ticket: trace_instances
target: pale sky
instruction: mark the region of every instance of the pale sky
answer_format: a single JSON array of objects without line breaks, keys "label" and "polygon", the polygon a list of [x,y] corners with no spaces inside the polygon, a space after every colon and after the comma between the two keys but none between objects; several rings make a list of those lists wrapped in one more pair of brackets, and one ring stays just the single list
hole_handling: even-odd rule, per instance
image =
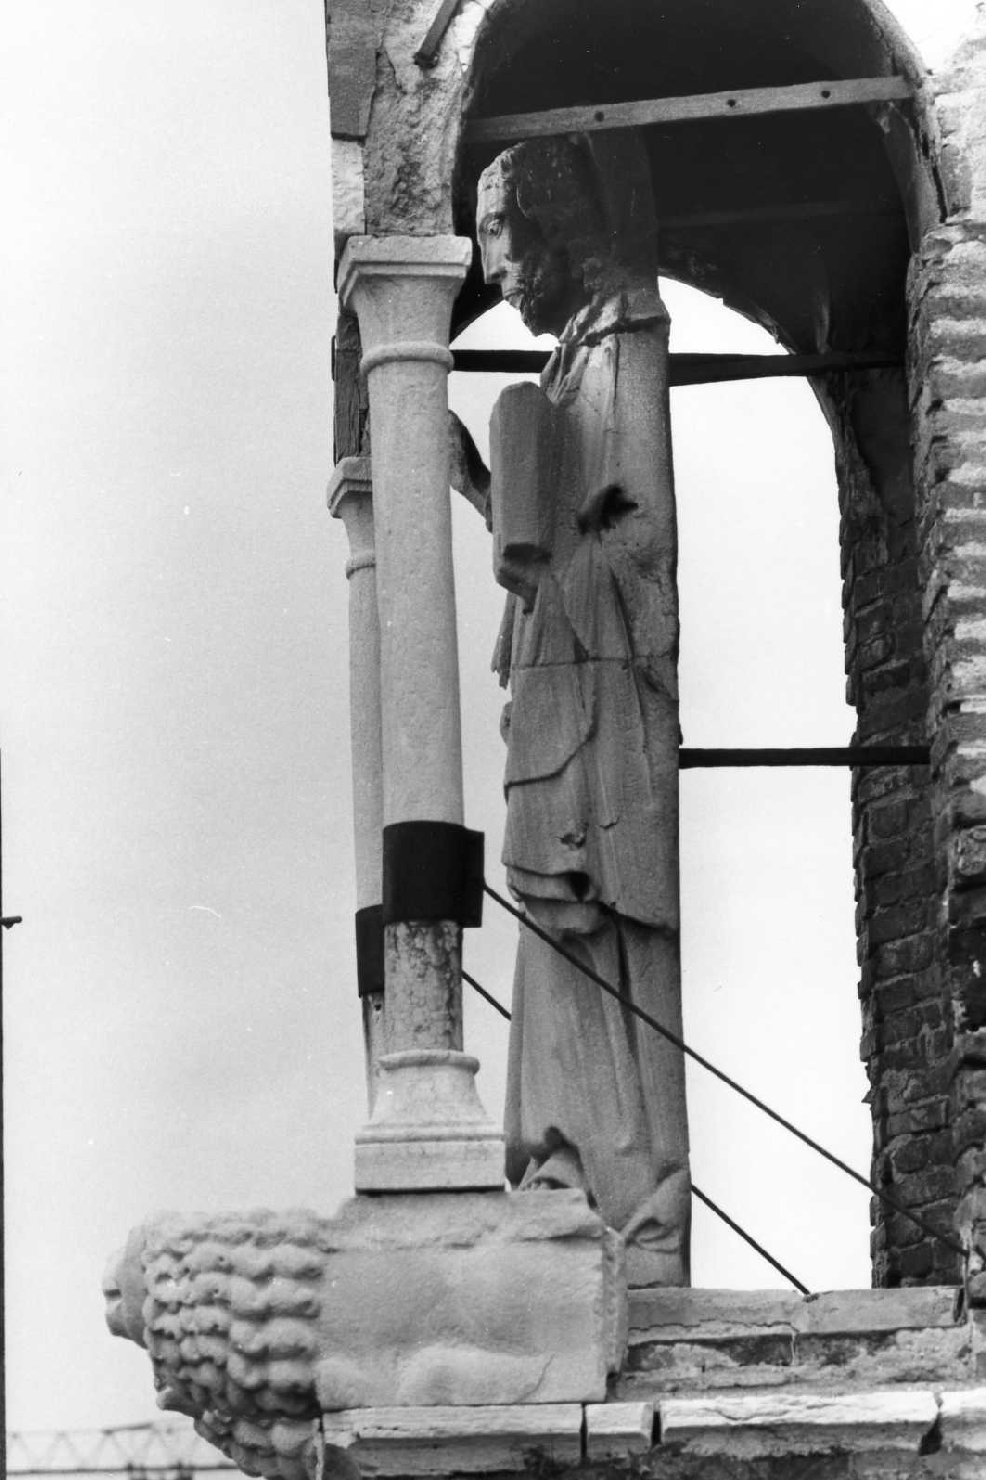
[{"label": "pale sky", "polygon": [[[172,0],[166,8],[128,0],[35,0],[7,14],[2,95],[11,135],[3,168],[3,435],[0,564],[5,910],[25,917],[4,939],[9,1427],[98,1427],[156,1418],[147,1356],[104,1331],[101,1267],[135,1222],[158,1209],[309,1205],[329,1211],[351,1192],[353,1136],[365,1113],[351,923],[353,904],[344,532],[323,506],[331,464],[329,143],[322,0]],[[681,779],[686,1037],[865,1173],[869,1157],[854,959],[848,773],[719,772]],[[837,513],[830,438],[807,386],[782,382],[675,391],[672,414],[681,535],[683,725],[687,744],[846,744],[853,724],[843,693]],[[689,1078],[694,1178],[815,1289],[868,1283],[868,1199],[696,1071]],[[485,829],[495,879],[502,823],[499,692],[487,668],[500,609],[482,523],[466,508],[456,518],[468,824]],[[677,348],[769,350],[766,336],[694,294],[668,285]],[[699,1208],[695,1210],[695,1283],[771,1287],[777,1277]],[[898,0],[893,6],[930,64],[939,65],[972,16],[973,0]],[[465,945],[468,968],[505,1002],[509,999],[514,927],[493,913]],[[481,1054],[484,1102],[500,1115],[506,1028],[486,1005],[467,997],[467,1046]],[[481,439],[495,387],[455,377],[452,399]],[[520,344],[520,324],[499,331]]]}]

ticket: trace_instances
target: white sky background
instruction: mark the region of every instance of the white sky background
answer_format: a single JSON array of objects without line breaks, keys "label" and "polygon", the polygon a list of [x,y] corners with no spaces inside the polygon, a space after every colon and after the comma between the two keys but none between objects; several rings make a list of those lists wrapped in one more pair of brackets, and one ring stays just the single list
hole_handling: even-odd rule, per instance
[{"label": "white sky background", "polygon": [[[12,121],[3,191],[3,486],[0,537],[5,909],[26,918],[5,940],[8,1401],[11,1428],[106,1425],[155,1417],[147,1356],[104,1331],[99,1283],[104,1259],[141,1217],[163,1207],[334,1206],[351,1190],[352,1137],[365,1112],[354,957],[344,532],[323,507],[331,459],[329,145],[321,0],[172,0],[166,8],[128,0],[37,0],[7,11],[2,93]],[[865,1171],[869,1162],[853,944],[848,778],[844,773],[720,773],[682,777],[686,1034],[700,1048]],[[805,385],[781,383],[675,391],[673,409],[681,532],[683,722],[686,744],[844,744],[853,724],[844,704],[835,491],[828,431]],[[695,1071],[689,1078],[696,1179],[814,1288],[868,1283],[867,1199]],[[481,523],[465,508],[456,520],[468,815],[496,860],[501,835],[499,693],[487,667],[500,609]],[[669,284],[676,348],[768,350],[763,334]],[[778,1280],[697,1208],[695,1283],[769,1286]],[[899,0],[892,6],[931,65],[939,64],[973,16],[973,0]],[[513,929],[490,911],[483,932],[467,937],[467,962],[485,986],[509,999]],[[484,1057],[483,1095],[492,1114],[500,1110],[506,1030],[484,1003],[467,1000],[467,1043]],[[456,376],[452,395],[479,437],[493,389]]]}]

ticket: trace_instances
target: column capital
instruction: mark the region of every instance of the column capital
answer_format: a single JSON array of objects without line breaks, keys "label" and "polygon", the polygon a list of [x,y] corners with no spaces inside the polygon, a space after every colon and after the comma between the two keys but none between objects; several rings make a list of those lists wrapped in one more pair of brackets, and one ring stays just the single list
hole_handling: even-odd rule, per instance
[{"label": "column capital", "polygon": [[372,495],[372,481],[371,458],[367,456],[348,456],[341,459],[332,472],[327,488],[327,507],[333,517],[345,519],[346,505],[350,499],[362,500]]},{"label": "column capital", "polygon": [[384,237],[356,236],[348,240],[338,268],[338,292],[340,301],[346,309],[355,308],[352,299],[353,292],[361,283],[371,279],[411,279],[418,283],[423,279],[449,279],[456,283],[464,279],[472,260],[473,244],[470,239],[451,235],[428,237],[393,235]]},{"label": "column capital", "polygon": [[[372,471],[371,458],[367,456],[350,456],[341,459],[334,469],[327,488],[327,506],[333,517],[341,519],[348,535],[350,547],[350,557],[346,564],[347,579],[352,577],[357,571],[374,568],[376,563],[372,498]],[[379,638],[375,644],[375,664],[379,665]]]}]

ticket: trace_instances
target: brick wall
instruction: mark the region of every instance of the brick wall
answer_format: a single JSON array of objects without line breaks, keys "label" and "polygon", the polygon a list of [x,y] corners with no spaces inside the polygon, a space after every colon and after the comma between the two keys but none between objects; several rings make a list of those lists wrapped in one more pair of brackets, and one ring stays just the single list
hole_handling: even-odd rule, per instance
[{"label": "brick wall", "polygon": [[[859,980],[863,1025],[861,1054],[867,1066],[873,1127],[872,1178],[902,1204],[951,1229],[954,1223],[954,1178],[951,1166],[948,1059],[951,1034],[936,953],[937,881],[933,821],[933,791],[927,767],[894,766],[859,769],[853,773],[852,790]],[[856,744],[924,744],[929,699],[913,488],[909,467],[906,392],[902,373],[872,372],[848,377],[828,391],[828,412],[834,435],[840,493],[847,697],[857,711]],[[874,1199],[872,1242],[874,1284],[889,1285],[954,1282],[959,1275],[954,1256]]]},{"label": "brick wall", "polygon": [[931,773],[938,897],[934,936],[950,1039],[943,1067],[947,1083],[951,1143],[942,1149],[954,1165],[956,1216],[953,1226],[986,1246],[986,224],[969,219],[951,222],[927,234],[912,267],[910,365],[920,564],[926,628],[926,652],[932,679],[928,720],[933,741]]}]

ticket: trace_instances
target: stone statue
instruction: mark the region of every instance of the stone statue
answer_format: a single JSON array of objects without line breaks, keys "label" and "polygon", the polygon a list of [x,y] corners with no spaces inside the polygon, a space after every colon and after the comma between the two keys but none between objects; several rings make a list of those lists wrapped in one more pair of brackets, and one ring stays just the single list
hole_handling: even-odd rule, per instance
[{"label": "stone statue", "polygon": [[[503,855],[511,890],[536,922],[675,1033],[681,1034],[678,891],[676,530],[667,393],[668,317],[657,288],[654,217],[648,163],[635,134],[533,140],[501,153],[479,179],[477,229],[485,274],[535,333],[553,332],[559,341],[540,382],[509,387],[498,400],[491,424],[491,472],[487,472],[465,428],[451,419],[451,483],[487,515],[492,530],[496,578],[509,592],[493,666],[512,696],[505,710],[507,819]],[[514,1187],[581,1187],[627,1243],[630,1285],[689,1283],[690,1188],[683,1056],[607,995],[523,926],[515,974],[506,1113],[507,1173]]]}]

